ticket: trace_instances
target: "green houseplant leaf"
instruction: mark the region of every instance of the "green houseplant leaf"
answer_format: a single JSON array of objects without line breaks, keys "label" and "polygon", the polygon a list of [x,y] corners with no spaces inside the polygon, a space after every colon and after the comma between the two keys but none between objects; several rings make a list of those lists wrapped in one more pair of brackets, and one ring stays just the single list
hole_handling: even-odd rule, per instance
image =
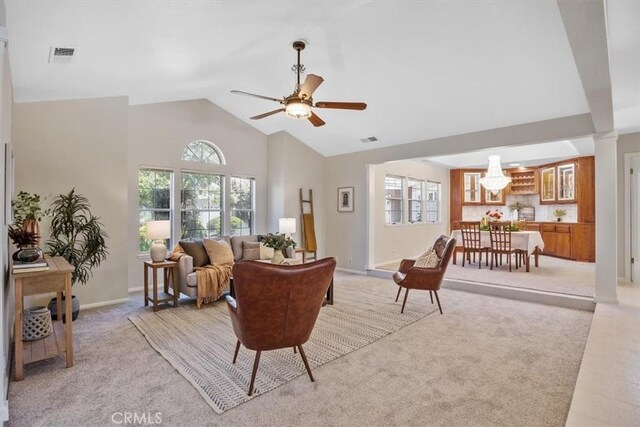
[{"label": "green houseplant leaf", "polygon": [[63,256],[75,269],[72,275],[72,282],[85,284],[92,275],[92,269],[100,265],[106,258],[108,254],[106,243],[107,234],[104,229],[99,217],[94,216],[91,212],[88,199],[78,194],[72,189],[68,194],[61,194],[54,199],[51,205],[50,214],[52,218],[50,231],[51,237],[46,243],[49,256]]}]

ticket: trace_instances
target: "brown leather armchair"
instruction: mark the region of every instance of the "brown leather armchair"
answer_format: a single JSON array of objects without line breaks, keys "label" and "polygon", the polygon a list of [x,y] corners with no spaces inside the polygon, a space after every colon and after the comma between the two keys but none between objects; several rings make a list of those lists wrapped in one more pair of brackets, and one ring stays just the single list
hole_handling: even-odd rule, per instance
[{"label": "brown leather armchair", "polygon": [[445,235],[441,235],[436,241],[432,247],[440,259],[439,265],[434,268],[428,268],[414,267],[415,260],[403,259],[401,263],[398,271],[394,273],[393,280],[399,287],[396,299],[397,303],[402,288],[406,288],[406,291],[401,311],[403,313],[407,299],[409,289],[416,289],[427,290],[430,292],[431,302],[433,305],[433,294],[435,294],[439,310],[441,314],[443,313],[437,292],[440,288],[447,267],[453,254],[456,243],[456,239],[449,237]]},{"label": "brown leather armchair", "polygon": [[327,258],[314,262],[291,266],[276,265],[251,261],[239,261],[234,264],[233,271],[235,297],[227,296],[228,307],[234,332],[238,339],[233,360],[235,364],[241,344],[247,348],[256,352],[248,395],[252,395],[256,375],[261,353],[263,351],[292,347],[299,351],[311,381],[314,380],[302,346],[309,339],[335,270],[336,262],[334,258]]}]

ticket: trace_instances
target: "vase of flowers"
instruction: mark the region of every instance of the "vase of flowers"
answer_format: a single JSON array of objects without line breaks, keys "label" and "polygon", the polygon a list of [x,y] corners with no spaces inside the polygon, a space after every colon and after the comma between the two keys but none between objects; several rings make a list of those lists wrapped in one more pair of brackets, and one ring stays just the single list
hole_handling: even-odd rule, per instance
[{"label": "vase of flowers", "polygon": [[488,221],[500,221],[503,215],[503,213],[502,212],[497,210],[493,211],[488,210],[485,214]]},{"label": "vase of flowers", "polygon": [[264,246],[274,249],[274,254],[271,260],[272,264],[281,264],[285,259],[283,251],[290,247],[295,248],[297,244],[291,237],[285,234],[277,233],[268,233],[267,235],[258,237],[258,240],[264,244]]}]

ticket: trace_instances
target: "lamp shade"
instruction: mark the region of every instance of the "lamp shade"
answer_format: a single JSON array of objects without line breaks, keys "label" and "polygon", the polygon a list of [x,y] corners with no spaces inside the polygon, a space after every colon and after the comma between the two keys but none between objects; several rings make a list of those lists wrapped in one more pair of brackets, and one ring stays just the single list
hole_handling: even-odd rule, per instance
[{"label": "lamp shade", "polygon": [[491,155],[489,158],[489,165],[486,173],[484,177],[480,178],[480,184],[485,188],[490,191],[498,191],[503,189],[511,182],[511,178],[504,176],[500,163],[500,155]]},{"label": "lamp shade", "polygon": [[159,221],[150,221],[146,223],[146,235],[147,239],[152,240],[163,240],[169,238],[171,235],[171,228],[169,220],[161,220]]},{"label": "lamp shade", "polygon": [[304,119],[310,117],[311,113],[311,106],[308,102],[292,100],[286,106],[285,114],[291,118],[300,119]]},{"label": "lamp shade", "polygon": [[296,219],[294,218],[280,218],[279,221],[279,232],[285,234],[291,234],[296,232]]}]

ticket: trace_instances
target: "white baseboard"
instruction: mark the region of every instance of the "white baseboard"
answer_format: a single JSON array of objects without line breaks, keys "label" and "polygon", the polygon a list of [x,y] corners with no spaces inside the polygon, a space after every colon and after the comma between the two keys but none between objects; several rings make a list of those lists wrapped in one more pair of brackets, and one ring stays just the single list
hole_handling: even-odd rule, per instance
[{"label": "white baseboard", "polygon": [[95,303],[85,304],[81,304],[80,307],[81,310],[111,305],[127,302],[129,299],[129,297],[125,298],[115,300],[99,302]]},{"label": "white baseboard", "polygon": [[597,303],[613,304],[616,305],[618,304],[618,299],[613,297],[600,297],[594,296],[594,301]]},{"label": "white baseboard", "polygon": [[335,270],[338,271],[353,274],[366,276],[367,275],[366,271],[354,270],[342,268],[337,267]]},{"label": "white baseboard", "polygon": [[138,287],[130,288],[129,287],[128,292],[131,293],[142,291],[144,290],[144,286],[140,286]]}]

